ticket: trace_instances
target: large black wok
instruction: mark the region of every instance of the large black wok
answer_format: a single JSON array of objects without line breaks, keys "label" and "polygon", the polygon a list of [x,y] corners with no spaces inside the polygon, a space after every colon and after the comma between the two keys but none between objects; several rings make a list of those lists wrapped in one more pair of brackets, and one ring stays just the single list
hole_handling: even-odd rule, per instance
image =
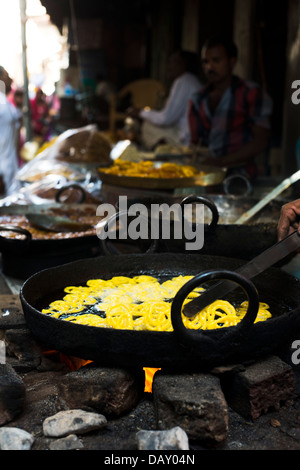
[{"label": "large black wok", "polygon": [[[97,236],[83,236],[74,238],[34,240],[28,231],[15,227],[6,227],[0,226],[1,230],[17,231],[23,233],[24,239],[8,238],[0,235],[0,249],[2,256],[2,271],[6,275],[21,279],[26,279],[33,274],[43,269],[53,267],[81,259],[89,258],[103,254],[108,255],[139,250],[143,252],[151,247],[151,251],[162,252],[186,252],[186,242],[184,238],[179,240],[171,239],[166,240],[160,239],[149,245],[149,242],[134,242],[134,246],[126,241],[118,246],[114,243],[109,244],[106,240],[99,240]],[[201,254],[234,257],[241,259],[250,259],[275,243],[277,238],[276,223],[260,223],[256,225],[233,225],[228,217],[233,217],[233,212],[237,215],[254,204],[253,200],[230,197],[209,196],[209,198],[193,196],[187,198],[166,196],[162,200],[154,196],[135,200],[129,199],[128,206],[137,202],[144,204],[148,207],[155,202],[165,202],[170,205],[176,203],[187,204],[194,200],[205,205],[207,221],[203,248],[200,250]],[[0,207],[0,214],[24,214],[29,209],[24,206]],[[60,203],[56,204],[48,204],[31,207],[30,212],[35,209],[38,213],[53,207],[69,207]],[[273,212],[279,214],[280,203],[276,202],[276,206],[269,209]],[[81,208],[86,207],[82,203]]]},{"label": "large black wok", "polygon": [[63,288],[68,285],[84,285],[88,279],[97,278],[108,279],[116,275],[139,275],[144,274],[156,276],[161,280],[180,275],[196,275],[205,271],[209,273],[197,280],[198,285],[204,281],[206,286],[209,278],[227,277],[243,263],[239,260],[213,256],[162,253],[155,254],[111,256],[109,260],[105,257],[82,260],[40,272],[34,275],[25,282],[21,290],[20,296],[27,324],[35,339],[47,348],[55,349],[69,355],[96,361],[103,366],[146,367],[162,367],[166,370],[184,371],[205,369],[217,365],[229,363],[238,363],[270,354],[287,345],[300,334],[300,281],[276,268],[269,269],[254,279],[260,300],[269,304],[273,317],[265,322],[253,324],[257,309],[257,292],[252,283],[244,278],[237,278],[244,291],[239,286],[227,299],[232,301],[242,301],[249,297],[250,308],[243,322],[237,326],[215,330],[193,332],[185,330],[180,319],[180,308],[185,292],[180,290],[172,304],[172,319],[174,332],[139,331],[118,330],[78,325],[46,316],[40,312],[50,301],[61,297]]},{"label": "large black wok", "polygon": [[[127,205],[128,210],[136,204],[142,204],[151,215],[151,206],[155,204],[166,204],[170,207],[177,206],[184,217],[184,209],[186,205],[194,204],[204,204],[204,244],[198,252],[207,255],[234,257],[240,259],[251,259],[277,242],[277,225],[283,201],[272,201],[268,208],[261,214],[260,218],[256,218],[253,224],[237,225],[232,222],[255,204],[255,200],[250,198],[244,198],[214,195],[205,196],[191,195],[184,198],[168,196],[163,198],[155,196],[143,198],[128,199]],[[155,241],[155,246],[152,251],[161,252],[186,253],[187,240],[182,229],[182,237],[178,239],[174,238],[172,228],[168,239],[161,237]],[[109,238],[101,240],[102,252],[109,255],[118,253]],[[113,225],[116,219],[120,219],[125,211],[119,211],[107,221],[106,229]],[[194,233],[196,225],[192,222],[192,228]],[[145,243],[147,249],[150,244]],[[115,209],[119,209],[118,204]]]},{"label": "large black wok", "polygon": [[[22,233],[26,237],[23,239],[11,239],[0,236],[0,250],[2,253],[2,271],[5,275],[14,277],[20,279],[24,279],[41,270],[80,259],[96,256],[100,254],[99,239],[95,236],[89,236],[66,239],[46,240],[32,239],[29,232],[25,230],[20,230],[16,227],[11,227],[11,231]],[[9,231],[9,227],[0,227],[0,231],[4,230]]]},{"label": "large black wok", "polygon": [[[72,238],[50,239],[52,238],[38,239],[33,238],[31,234],[26,228],[5,224],[0,224],[0,231],[2,235],[0,237],[0,250],[2,257],[2,271],[5,275],[14,277],[20,279],[24,279],[41,270],[80,259],[97,256],[101,253],[101,249],[97,235],[83,235]],[[86,207],[89,211],[95,209],[95,214],[97,206],[86,204],[67,204],[53,203],[27,206],[17,205],[6,207],[4,206],[0,208],[0,215],[23,215],[28,212],[38,214],[51,213],[52,210],[58,209],[79,208],[84,212]],[[11,233],[17,233],[20,236],[15,238],[6,237],[4,233]]]}]

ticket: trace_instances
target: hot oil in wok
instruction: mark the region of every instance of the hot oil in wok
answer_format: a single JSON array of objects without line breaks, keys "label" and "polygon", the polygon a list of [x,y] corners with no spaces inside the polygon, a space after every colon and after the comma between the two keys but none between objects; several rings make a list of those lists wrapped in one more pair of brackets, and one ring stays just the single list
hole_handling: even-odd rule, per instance
[{"label": "hot oil in wok", "polygon": [[[289,307],[288,299],[286,299],[286,303],[278,302],[278,299],[276,297],[276,291],[272,290],[274,291],[268,292],[264,291],[260,296],[261,300],[266,303],[270,306],[270,312],[272,312],[272,317],[276,317],[281,315],[293,309],[292,307]],[[36,306],[37,310],[41,311],[46,308],[47,308],[50,303],[58,299],[62,299],[66,294],[64,289],[60,289],[51,293],[39,300]],[[238,287],[234,292],[229,293],[228,295],[224,296],[224,300],[226,300],[232,304],[236,308],[239,304],[245,300],[245,294]],[[96,314],[102,317],[105,317],[105,312],[95,308],[95,306],[87,306],[85,309],[77,314],[71,314],[74,316],[80,315],[84,313],[89,313]],[[170,279],[170,276],[165,276],[157,277],[158,281],[162,283]],[[210,288],[211,283],[207,283],[202,286],[206,289]],[[62,319],[66,318],[70,314],[66,314],[59,317]],[[167,299],[165,300],[171,303],[173,299]],[[98,300],[101,302],[101,299]]]},{"label": "hot oil in wok", "polygon": [[[299,338],[300,324],[299,308],[300,296],[300,281],[277,268],[272,268],[257,276],[253,281],[259,293],[259,301],[269,303],[272,318],[246,328],[241,336],[237,327],[212,330],[189,335],[175,327],[173,332],[140,331],[86,326],[67,321],[61,321],[37,311],[47,306],[51,300],[62,298],[64,287],[68,285],[83,285],[86,280],[99,278],[108,279],[120,275],[130,276],[145,275],[167,279],[180,274],[194,276],[208,270],[221,269],[236,270],[245,263],[241,260],[217,256],[160,253],[159,255],[111,256],[108,263],[100,257],[96,259],[82,260],[40,272],[27,280],[21,290],[21,300],[27,324],[34,337],[48,348],[57,350],[69,355],[96,361],[106,366],[121,367],[161,367],[172,372],[201,371],[219,365],[238,363],[245,360],[260,358],[264,355],[276,352],[282,345],[291,344],[291,340]],[[245,300],[245,295],[239,287],[228,299]]]},{"label": "hot oil in wok", "polygon": [[[61,320],[73,321],[76,323],[76,317],[90,315],[97,316],[103,319],[108,319],[105,309],[101,310],[101,303],[106,301],[105,294],[101,299],[101,292],[99,297],[93,292],[92,297],[95,302],[94,304],[88,303],[85,307],[81,302],[80,310],[76,311],[73,310],[73,304],[70,311],[64,310],[65,304],[61,312],[60,309],[57,305],[51,307],[51,312],[48,310],[51,303],[60,299],[63,301],[68,291],[65,289],[62,291],[56,292],[43,301],[39,306],[39,308],[43,313],[52,315]],[[241,305],[245,300],[245,293],[238,288],[235,293],[227,296],[226,300],[233,306],[238,316],[234,318],[240,318],[238,312]],[[143,300],[139,300],[138,298],[134,298],[132,305],[132,310],[129,305],[130,313],[133,319],[137,319],[141,316],[134,313],[135,306],[138,305],[143,304]],[[156,275],[155,279],[162,285],[166,281],[170,281],[173,276],[163,276],[159,278]],[[162,301],[164,304],[173,302],[173,295],[168,297],[165,295]],[[215,327],[210,326],[210,328],[229,326],[229,324],[225,325],[218,321]],[[210,287],[210,283],[201,285],[201,288],[205,289]],[[204,326],[197,326],[197,328],[209,328],[208,323]],[[90,326],[106,326],[104,325],[94,325],[91,322]],[[82,286],[71,286],[74,287],[81,288]],[[263,311],[259,310],[261,316]],[[122,305],[119,301],[118,306]],[[227,312],[225,307],[225,309],[223,313]],[[260,322],[263,317],[260,316]],[[85,325],[90,323],[81,323]],[[199,296],[199,288],[197,294]],[[87,321],[83,319],[79,321]],[[269,311],[268,316],[271,316]],[[215,318],[218,318],[218,313]],[[267,316],[263,319],[266,320]],[[58,318],[56,314],[59,314]]]},{"label": "hot oil in wok", "polygon": [[[36,305],[37,310],[41,311],[42,309],[47,308],[48,305],[55,300],[63,298],[66,294],[64,287],[60,289],[55,291],[48,294],[38,301]],[[159,282],[163,282],[169,279],[174,276],[172,273],[172,276],[167,276],[167,275],[159,277],[160,276],[156,276]],[[83,280],[81,284],[76,284],[75,287],[79,287],[85,285],[88,279],[84,280]],[[117,275],[122,276],[134,276],[135,274],[132,275],[127,273],[124,274],[122,273]],[[103,276],[101,279],[106,280],[110,279],[107,276],[107,278]],[[152,274],[148,274],[151,275],[152,277]]]}]

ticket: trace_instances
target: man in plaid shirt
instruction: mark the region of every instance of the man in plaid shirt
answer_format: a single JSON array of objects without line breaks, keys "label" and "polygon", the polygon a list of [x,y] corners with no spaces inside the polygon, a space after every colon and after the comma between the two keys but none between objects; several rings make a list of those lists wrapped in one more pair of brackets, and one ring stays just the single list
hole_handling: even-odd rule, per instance
[{"label": "man in plaid shirt", "polygon": [[255,176],[256,170],[254,157],[264,151],[267,147],[270,135],[270,123],[269,118],[272,111],[272,101],[257,84],[242,79],[232,74],[237,60],[238,53],[237,48],[232,41],[217,35],[205,43],[202,50],[202,62],[204,71],[209,83],[193,96],[190,102],[188,116],[192,144],[200,144],[209,149],[210,155],[205,162],[207,164],[237,169],[251,178]]}]

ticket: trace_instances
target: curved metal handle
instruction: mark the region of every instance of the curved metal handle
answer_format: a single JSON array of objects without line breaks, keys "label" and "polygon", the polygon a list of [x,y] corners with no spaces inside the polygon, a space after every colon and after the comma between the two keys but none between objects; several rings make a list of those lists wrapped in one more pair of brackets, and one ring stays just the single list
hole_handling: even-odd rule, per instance
[{"label": "curved metal handle", "polygon": [[216,344],[216,341],[211,338],[202,330],[190,330],[185,328],[182,319],[182,306],[185,299],[191,291],[200,285],[208,281],[225,279],[230,280],[238,284],[243,289],[247,296],[248,300],[248,308],[246,313],[242,320],[232,329],[227,329],[226,340],[227,343],[238,335],[242,333],[253,324],[256,318],[259,307],[259,300],[258,293],[253,283],[248,279],[237,272],[219,269],[221,270],[214,270],[206,271],[197,275],[185,284],[182,287],[177,293],[173,300],[171,308],[171,319],[174,331],[179,341],[190,346],[194,344],[209,343]]},{"label": "curved metal handle", "polygon": [[[180,202],[180,206],[182,207],[187,204],[190,204],[194,202],[198,203],[203,204],[209,208],[212,214],[212,220],[208,228],[209,231],[214,230],[218,223],[219,219],[219,212],[217,207],[213,201],[202,196],[192,195],[186,197]],[[184,218],[184,211],[182,211],[183,216]]]},{"label": "curved metal handle", "polygon": [[[117,212],[107,220],[106,224],[103,226],[103,230],[108,231],[110,225],[118,221],[122,215],[127,215],[128,217],[128,212],[126,211],[120,211],[122,212]],[[100,241],[101,247],[105,255],[118,254],[123,254],[115,247],[114,247],[110,250],[108,249],[107,242],[107,238],[100,238]],[[157,251],[158,244],[158,240],[151,240],[151,243],[149,247],[146,251],[145,253],[152,253]],[[150,228],[150,233],[151,231],[151,226]],[[150,241],[151,237],[149,237]]]},{"label": "curved metal handle", "polygon": [[[15,232],[17,233],[25,236],[25,240],[21,240],[25,243],[25,242],[28,243],[32,240],[32,234],[26,229],[18,226],[10,225],[0,225],[0,232],[2,231],[6,231]],[[5,239],[7,238],[3,237],[0,234],[0,237]]]},{"label": "curved metal handle", "polygon": [[[243,196],[245,197],[251,194],[252,190],[252,186],[250,182],[247,177],[241,174],[232,174],[225,179],[223,183],[225,193],[228,195],[234,195]],[[243,193],[237,194],[234,192],[230,192],[230,184],[236,180],[236,181],[240,180],[245,187],[245,188]]]},{"label": "curved metal handle", "polygon": [[78,184],[74,183],[75,184],[72,184],[64,186],[58,190],[55,196],[55,201],[59,203],[63,201],[60,200],[61,195],[67,190],[70,189],[77,189],[81,192],[81,196],[78,202],[79,204],[83,203],[86,198],[86,193],[84,189]]}]

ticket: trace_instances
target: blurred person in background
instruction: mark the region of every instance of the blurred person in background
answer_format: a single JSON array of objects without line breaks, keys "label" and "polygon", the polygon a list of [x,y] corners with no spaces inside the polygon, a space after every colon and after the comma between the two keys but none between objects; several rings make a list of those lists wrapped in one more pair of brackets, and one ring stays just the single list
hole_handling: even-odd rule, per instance
[{"label": "blurred person in background", "polygon": [[18,166],[21,167],[25,164],[24,160],[21,158],[20,154],[23,146],[25,142],[25,137],[24,132],[21,132],[24,130],[23,125],[23,116],[24,94],[24,90],[21,88],[17,88],[13,93],[13,98],[12,102],[14,105],[16,109],[19,116],[20,128],[20,130],[17,136],[17,140],[16,144],[17,146],[18,160]]},{"label": "blurred person in background", "polygon": [[231,173],[240,173],[250,178],[255,178],[257,172],[255,157],[265,151],[269,143],[270,131],[270,117],[272,110],[272,101],[259,85],[248,80],[244,80],[233,74],[233,70],[236,64],[238,55],[238,49],[231,39],[221,36],[215,36],[206,41],[201,52],[202,66],[207,79],[207,85],[194,95],[190,103],[189,112],[189,123],[191,135],[191,144],[205,146],[211,154],[203,163],[231,169]]},{"label": "blurred person in background", "polygon": [[18,88],[14,91],[13,96],[13,103],[18,111],[19,111],[20,116],[23,117],[23,113],[24,95],[24,91],[22,88]]},{"label": "blurred person in background", "polygon": [[198,78],[198,56],[194,53],[182,50],[178,50],[169,57],[167,64],[167,71],[168,77],[172,82],[170,93],[162,110],[144,109],[132,109],[127,113],[130,117],[138,119],[142,121],[141,134],[141,143],[146,149],[150,150],[160,143],[165,143],[173,145],[188,145],[190,141],[190,134],[187,114],[189,101],[192,95],[201,88],[201,84]]},{"label": "blurred person in background", "polygon": [[11,194],[13,191],[12,187],[18,167],[17,148],[18,137],[20,126],[20,116],[15,106],[14,106],[8,101],[7,96],[11,90],[12,80],[5,68],[0,65],[0,197]]},{"label": "blurred person in background", "polygon": [[50,140],[51,130],[51,125],[52,119],[50,113],[50,107],[47,101],[45,94],[41,88],[37,88],[35,97],[30,100],[31,115],[33,132],[35,137],[39,138],[43,142]]}]

